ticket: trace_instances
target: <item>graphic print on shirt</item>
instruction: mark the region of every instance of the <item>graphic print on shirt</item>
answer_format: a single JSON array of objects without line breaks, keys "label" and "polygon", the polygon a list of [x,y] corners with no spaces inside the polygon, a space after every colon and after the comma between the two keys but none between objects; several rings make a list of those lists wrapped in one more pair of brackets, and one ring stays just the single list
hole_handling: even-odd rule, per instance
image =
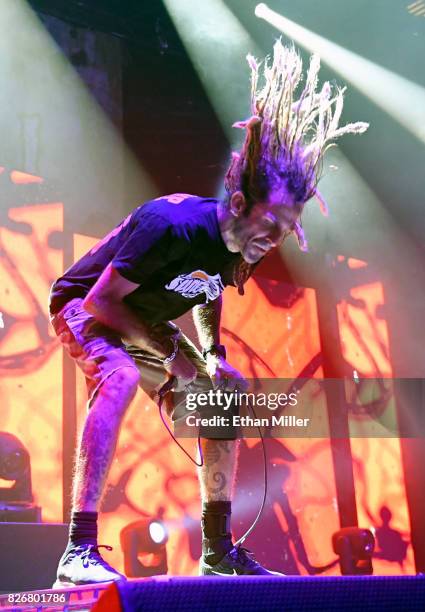
[{"label": "graphic print on shirt", "polygon": [[201,270],[197,270],[190,273],[182,274],[179,275],[164,287],[168,290],[176,292],[187,298],[193,298],[205,292],[207,302],[211,301],[217,298],[224,289],[220,274],[219,273],[212,276]]},{"label": "graphic print on shirt", "polygon": [[166,200],[170,203],[174,204],[178,204],[182,203],[186,199],[195,197],[197,197],[190,194],[182,193],[176,193],[172,194],[161,196],[155,199],[154,201],[157,201],[165,199]]}]

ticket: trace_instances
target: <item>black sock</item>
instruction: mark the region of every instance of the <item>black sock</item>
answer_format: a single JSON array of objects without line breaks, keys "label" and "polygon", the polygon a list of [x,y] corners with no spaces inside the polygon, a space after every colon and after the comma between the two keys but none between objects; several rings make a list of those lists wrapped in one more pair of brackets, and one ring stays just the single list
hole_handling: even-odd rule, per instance
[{"label": "black sock", "polygon": [[202,543],[202,550],[204,559],[209,565],[214,565],[220,561],[233,547],[232,538],[230,530],[231,506],[231,501],[216,501],[212,502],[203,502],[202,517],[201,521],[203,538]]},{"label": "black sock", "polygon": [[69,533],[69,544],[75,545],[88,544],[92,544],[97,545],[97,522],[98,512],[78,511],[72,512]]}]

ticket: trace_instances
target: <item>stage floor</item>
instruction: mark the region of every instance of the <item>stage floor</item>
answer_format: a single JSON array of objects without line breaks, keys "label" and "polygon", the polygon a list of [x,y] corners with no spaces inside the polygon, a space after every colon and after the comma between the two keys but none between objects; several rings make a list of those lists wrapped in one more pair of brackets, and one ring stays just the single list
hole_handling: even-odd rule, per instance
[{"label": "stage floor", "polygon": [[355,611],[370,612],[423,612],[425,608],[425,575],[412,576],[378,576],[304,577],[296,576],[279,577],[257,576],[240,576],[236,578],[156,576],[152,578],[136,579],[112,585],[107,583],[59,590],[43,590],[11,595],[5,594],[0,596],[0,610],[6,612],[69,612],[73,611],[118,612],[198,611],[219,612],[242,610],[246,612],[312,612],[316,611],[337,612]]}]

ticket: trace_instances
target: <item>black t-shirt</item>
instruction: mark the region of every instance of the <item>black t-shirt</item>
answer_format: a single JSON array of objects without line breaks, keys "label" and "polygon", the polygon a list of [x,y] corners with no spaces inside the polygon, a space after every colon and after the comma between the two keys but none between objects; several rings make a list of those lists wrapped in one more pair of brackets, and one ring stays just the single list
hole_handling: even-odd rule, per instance
[{"label": "black t-shirt", "polygon": [[75,297],[85,297],[110,261],[123,277],[141,286],[125,297],[124,301],[139,312],[144,319],[153,323],[177,318],[197,304],[204,304],[217,298],[226,285],[233,284],[233,269],[241,260],[240,254],[228,251],[221,235],[217,217],[217,199],[203,198],[185,194],[175,194],[147,202],[138,207],[111,232],[62,275],[52,286],[50,309],[52,313],[59,311],[67,301]]}]

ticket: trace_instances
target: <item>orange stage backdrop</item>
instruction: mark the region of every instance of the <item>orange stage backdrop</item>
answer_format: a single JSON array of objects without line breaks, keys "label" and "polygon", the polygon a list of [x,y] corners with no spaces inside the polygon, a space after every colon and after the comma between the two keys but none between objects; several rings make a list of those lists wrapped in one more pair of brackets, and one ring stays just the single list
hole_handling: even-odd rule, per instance
[{"label": "orange stage backdrop", "polygon": [[[63,270],[63,254],[57,238],[63,230],[63,204],[44,199],[40,190],[34,204],[21,194],[41,178],[3,171],[0,180],[4,188],[16,187],[16,204],[4,210],[0,230],[0,358],[2,407],[0,429],[17,435],[31,454],[34,501],[41,506],[44,522],[62,521],[62,350],[48,325],[47,300],[49,285]],[[199,492],[194,468],[162,427],[155,404],[140,392],[125,418],[101,513],[100,542],[114,545],[114,551],[105,555],[119,570],[123,569],[119,538],[121,528],[145,515],[161,516],[171,533],[167,546],[169,574],[195,574],[200,551]],[[308,574],[334,560],[330,537],[339,527],[331,452],[328,439],[268,439],[267,443],[270,493],[262,521],[247,543],[262,562],[266,545],[268,564],[287,572]],[[222,332],[232,364],[248,376],[294,378],[307,369],[311,377],[322,378],[315,292],[259,278],[249,280],[243,299],[231,288],[226,289]],[[351,439],[359,525],[375,528],[379,548],[374,562],[375,574],[414,573],[413,555],[409,540],[409,524],[398,439]],[[338,312],[344,359],[361,376],[391,376],[386,323],[376,314],[383,301],[383,289],[380,282],[351,289],[356,305],[339,302]],[[249,525],[261,501],[262,487],[261,447],[258,439],[242,440],[234,514],[234,531],[238,538]],[[83,376],[77,375],[78,419],[80,426],[85,414],[85,390]],[[75,258],[89,249],[95,240],[88,236],[74,235]],[[365,416],[353,414],[353,428]],[[337,565],[325,573],[338,573]],[[396,410],[390,401],[386,410]],[[365,261],[350,264],[367,266]],[[194,450],[194,441],[185,442]]]}]

